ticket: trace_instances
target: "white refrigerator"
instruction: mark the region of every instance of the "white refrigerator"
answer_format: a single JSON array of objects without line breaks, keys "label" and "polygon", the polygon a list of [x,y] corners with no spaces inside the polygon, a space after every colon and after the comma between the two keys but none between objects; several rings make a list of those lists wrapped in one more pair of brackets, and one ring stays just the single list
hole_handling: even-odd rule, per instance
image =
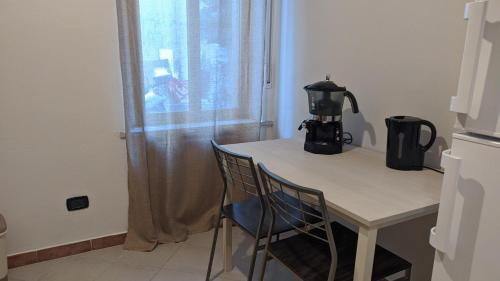
[{"label": "white refrigerator", "polygon": [[440,205],[436,227],[431,230],[430,243],[436,250],[432,277],[432,281],[500,281],[500,0],[485,0],[467,3],[465,14],[467,22],[467,33],[457,96],[451,100],[451,110],[457,114],[456,126],[461,132],[453,135],[451,149],[443,152],[441,164],[445,170]]}]

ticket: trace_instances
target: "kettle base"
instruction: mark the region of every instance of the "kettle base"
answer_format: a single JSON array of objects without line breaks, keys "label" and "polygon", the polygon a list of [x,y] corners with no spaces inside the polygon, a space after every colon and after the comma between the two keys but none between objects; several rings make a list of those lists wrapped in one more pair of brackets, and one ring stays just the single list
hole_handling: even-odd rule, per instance
[{"label": "kettle base", "polygon": [[407,166],[395,165],[390,163],[386,163],[386,166],[389,168],[397,170],[406,171],[419,171],[423,170],[423,165],[421,166]]}]

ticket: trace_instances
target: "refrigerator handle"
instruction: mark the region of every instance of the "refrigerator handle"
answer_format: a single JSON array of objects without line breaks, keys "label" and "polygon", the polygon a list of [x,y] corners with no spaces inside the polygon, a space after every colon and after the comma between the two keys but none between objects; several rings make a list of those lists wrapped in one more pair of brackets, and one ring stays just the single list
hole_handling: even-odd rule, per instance
[{"label": "refrigerator handle", "polygon": [[462,159],[451,154],[451,149],[443,152],[442,154],[441,165],[445,170],[445,174],[442,187],[439,210],[436,227],[431,228],[430,243],[435,249],[448,255],[452,259],[454,258],[456,247],[456,242],[451,242],[452,232],[451,234],[453,214],[455,205],[455,201],[458,190],[458,183],[460,175],[460,170]]},{"label": "refrigerator handle", "polygon": [[468,20],[465,45],[460,74],[457,96],[452,96],[450,110],[454,112],[467,114],[470,108],[478,64],[482,40],[483,38],[488,0],[466,3],[465,15],[465,19]]}]

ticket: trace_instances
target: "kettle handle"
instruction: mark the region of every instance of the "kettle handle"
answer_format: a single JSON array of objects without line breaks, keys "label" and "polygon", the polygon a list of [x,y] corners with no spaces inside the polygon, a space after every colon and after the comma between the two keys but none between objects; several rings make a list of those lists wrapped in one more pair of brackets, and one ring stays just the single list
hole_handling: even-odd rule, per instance
[{"label": "kettle handle", "polygon": [[437,134],[436,127],[429,121],[425,120],[421,120],[421,124],[426,126],[430,128],[431,132],[431,136],[429,141],[427,145],[421,146],[424,151],[425,151],[429,150],[434,143],[436,139]]},{"label": "kettle handle", "polygon": [[344,95],[345,96],[348,98],[351,104],[353,114],[354,113],[359,113],[359,109],[356,98],[354,96],[351,92],[347,91],[346,91]]}]

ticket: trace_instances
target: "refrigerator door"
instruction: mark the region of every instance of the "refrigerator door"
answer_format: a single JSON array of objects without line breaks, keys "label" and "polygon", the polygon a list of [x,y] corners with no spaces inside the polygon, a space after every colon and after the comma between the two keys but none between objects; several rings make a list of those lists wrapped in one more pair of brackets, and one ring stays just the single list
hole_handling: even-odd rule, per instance
[{"label": "refrigerator door", "polygon": [[468,22],[467,31],[457,96],[452,97],[451,110],[457,113],[456,127],[466,131],[486,135],[500,137],[500,79],[497,79],[500,75],[500,0],[482,0],[467,4],[465,16]]},{"label": "refrigerator door", "polygon": [[498,263],[500,259],[500,164],[500,140],[496,139],[465,134],[453,134],[452,149],[443,155],[443,163],[445,167],[445,175],[437,224],[431,231],[430,243],[436,248],[432,281],[487,281],[500,280],[500,267]]}]

